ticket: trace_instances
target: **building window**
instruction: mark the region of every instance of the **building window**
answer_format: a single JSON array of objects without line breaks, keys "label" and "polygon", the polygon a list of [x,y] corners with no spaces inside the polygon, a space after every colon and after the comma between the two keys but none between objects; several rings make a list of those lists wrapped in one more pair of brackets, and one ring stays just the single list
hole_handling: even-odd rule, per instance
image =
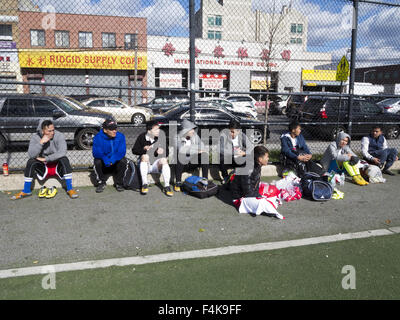
[{"label": "building window", "polygon": [[303,32],[303,24],[298,24],[292,23],[291,25],[290,32],[293,33],[302,34]]},{"label": "building window", "polygon": [[222,16],[218,15],[214,16],[208,16],[208,25],[211,26],[222,26]]},{"label": "building window", "polygon": [[82,48],[89,48],[93,47],[92,38],[92,32],[79,32],[79,47]]},{"label": "building window", "polygon": [[116,37],[115,33],[102,33],[102,44],[103,48],[115,48],[116,46]]},{"label": "building window", "polygon": [[0,36],[12,37],[12,26],[10,25],[4,24],[0,24]]},{"label": "building window", "polygon": [[31,46],[45,46],[45,31],[43,30],[32,30],[30,31],[31,39]]},{"label": "building window", "polygon": [[208,39],[212,39],[221,40],[222,38],[222,33],[223,32],[219,31],[208,30]]},{"label": "building window", "polygon": [[391,73],[390,72],[386,72],[384,75],[384,79],[390,79]]},{"label": "building window", "polygon": [[67,31],[55,31],[55,46],[58,47],[69,47],[69,32]]},{"label": "building window", "polygon": [[297,33],[299,34],[303,33],[303,24],[297,24]]},{"label": "building window", "polygon": [[297,44],[302,44],[302,38],[297,38],[296,40]]},{"label": "building window", "polygon": [[296,44],[296,38],[290,38],[290,43],[292,44]]},{"label": "building window", "polygon": [[393,74],[393,78],[395,78],[395,79],[399,77],[399,71],[394,71]]},{"label": "building window", "polygon": [[137,35],[135,34],[125,34],[125,38],[124,45],[125,50],[131,49],[135,49],[137,44]]}]

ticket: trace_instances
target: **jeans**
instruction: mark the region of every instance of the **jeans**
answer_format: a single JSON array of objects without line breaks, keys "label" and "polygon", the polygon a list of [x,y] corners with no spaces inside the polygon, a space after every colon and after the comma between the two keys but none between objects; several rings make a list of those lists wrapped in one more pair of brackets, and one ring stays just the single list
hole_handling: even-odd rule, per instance
[{"label": "jeans", "polygon": [[396,159],[396,157],[398,153],[396,149],[392,148],[386,148],[388,149],[379,150],[371,152],[370,154],[374,157],[379,159],[381,164],[383,164],[386,162],[384,169],[385,170],[389,169],[393,164]]}]

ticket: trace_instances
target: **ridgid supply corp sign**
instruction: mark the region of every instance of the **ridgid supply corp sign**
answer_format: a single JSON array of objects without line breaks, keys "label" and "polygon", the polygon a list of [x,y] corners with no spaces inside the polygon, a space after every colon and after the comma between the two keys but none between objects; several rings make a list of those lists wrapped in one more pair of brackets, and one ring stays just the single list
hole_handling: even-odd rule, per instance
[{"label": "ridgid supply corp sign", "polygon": [[[107,69],[130,70],[135,69],[135,55],[130,52],[119,51],[107,52],[67,52],[45,51],[21,51],[19,54],[19,59],[21,68],[51,68],[96,69]],[[147,70],[147,55],[144,53],[138,53],[137,62],[137,70]]]}]

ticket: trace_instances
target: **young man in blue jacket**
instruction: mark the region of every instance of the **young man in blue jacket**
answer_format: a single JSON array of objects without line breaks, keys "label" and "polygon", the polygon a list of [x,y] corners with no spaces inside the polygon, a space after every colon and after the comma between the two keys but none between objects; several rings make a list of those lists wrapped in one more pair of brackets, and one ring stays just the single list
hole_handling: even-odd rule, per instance
[{"label": "young man in blue jacket", "polygon": [[125,157],[126,151],[126,140],[124,135],[117,131],[117,124],[114,120],[108,119],[103,123],[102,130],[94,137],[92,153],[94,158],[94,168],[98,185],[95,192],[100,193],[104,191],[106,184],[106,175],[114,175],[114,185],[117,191],[124,191],[123,184],[123,176],[126,169],[127,169],[128,163]]},{"label": "young man in blue jacket", "polygon": [[293,170],[299,177],[303,176],[305,172],[313,172],[317,173],[321,175],[325,173],[323,169],[314,162],[312,160],[312,154],[308,147],[302,134],[301,133],[301,126],[299,122],[295,120],[289,124],[289,131],[281,136],[281,151],[280,160],[284,170]]}]

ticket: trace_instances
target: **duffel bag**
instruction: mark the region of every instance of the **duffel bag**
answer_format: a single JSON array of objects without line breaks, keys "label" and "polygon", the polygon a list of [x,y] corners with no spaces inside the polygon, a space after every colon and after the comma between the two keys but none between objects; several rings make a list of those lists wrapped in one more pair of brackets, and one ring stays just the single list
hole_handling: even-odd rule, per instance
[{"label": "duffel bag", "polygon": [[217,194],[218,190],[218,186],[214,183],[202,177],[192,175],[186,179],[185,180],[182,184],[182,189],[189,194],[196,197],[201,199],[213,196]]}]

